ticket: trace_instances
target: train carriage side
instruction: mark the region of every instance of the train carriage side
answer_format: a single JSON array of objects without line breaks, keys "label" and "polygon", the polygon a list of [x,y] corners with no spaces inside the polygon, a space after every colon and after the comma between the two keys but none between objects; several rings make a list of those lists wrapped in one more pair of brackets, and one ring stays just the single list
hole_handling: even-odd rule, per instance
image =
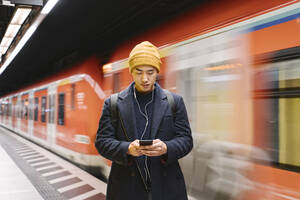
[{"label": "train carriage side", "polygon": [[[111,92],[110,86],[101,83],[102,79],[99,73],[97,73],[100,61],[94,57],[88,59],[64,72],[57,74],[31,86],[1,99],[1,112],[0,114],[1,124],[24,136],[72,161],[98,175],[101,171],[108,176],[109,168],[109,162],[99,155],[94,145],[99,118],[104,100]],[[9,121],[11,121],[12,127],[8,126]]]},{"label": "train carriage side", "polygon": [[[258,1],[248,1],[240,5],[228,0],[218,4],[209,4],[205,12],[193,12],[179,17],[172,22],[165,23],[125,43],[113,54],[107,69],[103,67],[104,74],[99,74],[97,70],[98,63],[87,61],[83,70],[72,69],[72,74],[83,74],[79,80],[61,79],[56,86],[45,93],[37,94],[39,119],[41,120],[42,96],[46,96],[45,112],[49,114],[44,127],[52,137],[49,141],[53,142],[52,150],[79,164],[91,166],[104,166],[106,176],[109,169],[109,162],[99,156],[93,145],[103,102],[109,95],[126,88],[132,80],[126,64],[126,59],[133,44],[146,39],[161,47],[161,52],[169,48],[176,59],[170,54],[163,55],[166,65],[162,67],[162,75],[159,80],[162,86],[183,96],[188,109],[195,142],[194,150],[186,157],[180,161],[186,178],[189,197],[211,199],[225,198],[248,199],[270,199],[299,198],[299,156],[299,126],[297,122],[299,115],[299,98],[298,94],[299,84],[298,58],[294,56],[300,52],[294,48],[299,48],[299,2],[286,0],[267,1],[262,4]],[[2,98],[0,117],[2,124],[7,124],[10,113],[9,102],[16,102],[19,115],[16,127],[21,127],[22,100],[26,101],[19,93],[17,97]],[[252,67],[254,58],[267,55],[270,59]],[[234,40],[236,34],[229,30],[237,30],[244,40]],[[283,59],[280,55],[286,51],[294,50]],[[54,112],[54,123],[50,119]],[[253,91],[255,99],[251,99]],[[194,56],[199,58],[190,59]],[[209,13],[213,9],[213,14]]]},{"label": "train carriage side", "polygon": [[267,167],[263,165],[255,165],[257,172],[254,176],[260,183],[271,183],[275,186],[273,187],[274,197],[279,198],[281,191],[285,190],[285,195],[289,195],[295,198],[300,198],[300,186],[299,182],[300,174],[300,166],[299,145],[300,138],[299,134],[300,128],[298,121],[300,114],[299,109],[300,103],[299,99],[300,75],[300,67],[299,69],[300,58],[299,54],[300,50],[300,25],[299,21],[300,15],[300,8],[287,16],[253,28],[247,35],[251,44],[250,51],[254,61],[253,66],[253,77],[254,83],[253,87],[254,123],[254,145],[264,149],[271,157],[271,167]]},{"label": "train carriage side", "polygon": [[[74,152],[89,156],[97,155],[97,152],[94,146],[94,141],[97,128],[97,123],[99,115],[101,103],[99,96],[95,90],[98,85],[90,76],[86,74],[76,75],[78,79],[72,81],[72,77],[67,80],[62,80],[57,86],[57,117],[56,130],[57,134],[55,143],[59,146]],[[81,164],[88,164],[89,160],[81,160]]]},{"label": "train carriage side", "polygon": [[[175,58],[167,57],[167,70],[164,83],[166,88],[177,92],[184,97],[190,116],[195,143],[193,152],[180,161],[187,181],[188,192],[191,197],[211,199],[224,198],[257,199],[261,198],[284,199],[283,188],[288,192],[287,197],[298,198],[299,185],[296,177],[300,174],[285,170],[279,169],[269,165],[271,160],[268,148],[265,144],[269,142],[276,142],[269,136],[264,138],[264,130],[269,131],[267,122],[263,122],[267,127],[258,126],[259,116],[264,110],[268,112],[269,108],[262,106],[258,109],[257,101],[252,99],[253,79],[252,75],[257,67],[252,67],[253,51],[254,46],[264,51],[254,54],[261,54],[265,52],[273,52],[270,48],[276,46],[276,41],[282,45],[281,49],[297,47],[299,39],[299,20],[297,15],[293,22],[283,23],[282,18],[292,16],[299,13],[299,3],[292,1],[270,2],[263,4],[260,11],[254,5],[256,1],[251,1],[240,7],[234,5],[227,14],[228,20],[209,30],[202,26],[221,14],[216,12],[216,16],[203,19],[200,14],[193,13],[194,18],[201,19],[197,25],[191,16],[185,16],[173,23],[166,24],[156,29],[151,30],[140,36],[135,38],[121,46],[112,57],[112,70],[106,74],[112,79],[113,91],[120,90],[127,86],[130,79],[126,65],[126,59],[120,60],[128,55],[132,45],[146,39],[157,45],[163,45],[160,50],[170,49]],[[275,32],[268,32],[266,27],[259,32],[253,27],[267,23],[270,28],[277,19],[281,23],[281,27],[274,26]],[[281,142],[285,141],[284,137],[289,137],[289,142],[281,146],[291,146],[296,153],[296,145],[287,145],[299,141],[295,133],[292,140],[285,130],[281,137]],[[244,16],[239,12],[246,8],[252,11],[244,18],[235,19],[232,14],[240,13],[236,16]],[[294,152],[292,156],[284,155],[281,159],[292,160],[297,157]],[[281,119],[287,119],[282,113],[286,109],[281,102]],[[174,73],[174,60],[177,61],[177,72]],[[287,181],[284,176],[290,177],[293,181]],[[275,106],[269,103],[265,104],[271,108]],[[268,187],[261,187],[262,183],[266,183]],[[249,33],[249,26],[254,29]],[[290,105],[297,103],[290,100]],[[205,189],[210,193],[205,196]],[[279,124],[285,126],[284,120]],[[199,59],[190,60],[194,56]],[[295,128],[292,132],[297,132],[298,128]],[[186,45],[185,50],[180,47]],[[286,30],[284,34],[279,32]],[[258,143],[264,144],[259,147]],[[296,116],[298,112],[293,112]]]}]

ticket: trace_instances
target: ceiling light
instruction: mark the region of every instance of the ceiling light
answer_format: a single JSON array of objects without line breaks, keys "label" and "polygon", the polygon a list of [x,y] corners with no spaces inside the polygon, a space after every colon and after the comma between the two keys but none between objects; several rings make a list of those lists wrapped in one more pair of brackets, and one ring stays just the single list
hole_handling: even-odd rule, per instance
[{"label": "ceiling light", "polygon": [[59,0],[51,0],[47,1],[47,2],[45,6],[44,6],[41,12],[41,14],[47,14],[51,11],[58,1]]},{"label": "ceiling light", "polygon": [[13,4],[9,1],[5,0],[2,0],[2,4],[0,5],[9,6],[15,6],[15,4]]},{"label": "ceiling light", "polygon": [[28,7],[18,7],[14,14],[12,19],[8,27],[7,28],[3,38],[2,39],[1,44],[0,42],[1,52],[3,54],[5,54],[7,50],[10,46],[14,39],[21,27],[21,26],[24,22],[30,13],[32,9]]},{"label": "ceiling light", "polygon": [[5,36],[10,37],[15,37],[19,30],[21,26],[21,25],[14,24],[10,24],[7,29],[5,35]]},{"label": "ceiling light", "polygon": [[[48,0],[46,4],[43,9],[42,9],[40,14],[31,25],[20,40],[16,46],[8,57],[4,62],[2,66],[0,66],[0,75],[2,74],[12,61],[33,34],[37,28],[41,23],[43,20],[47,15],[54,7],[58,1],[59,0]],[[14,19],[19,22],[23,20],[17,20],[18,18]],[[25,18],[23,22],[24,22],[26,18]],[[30,13],[29,11],[28,15]],[[1,49],[1,45],[0,47]]]},{"label": "ceiling light", "polygon": [[5,54],[8,48],[9,47],[4,47],[0,46],[0,54],[3,54],[1,55]]},{"label": "ceiling light", "polygon": [[3,47],[9,47],[14,38],[12,37],[3,37],[2,41],[0,46]]},{"label": "ceiling light", "polygon": [[15,24],[22,25],[30,13],[32,9],[29,7],[19,7],[16,12],[15,12],[13,17],[10,23],[11,24]]}]

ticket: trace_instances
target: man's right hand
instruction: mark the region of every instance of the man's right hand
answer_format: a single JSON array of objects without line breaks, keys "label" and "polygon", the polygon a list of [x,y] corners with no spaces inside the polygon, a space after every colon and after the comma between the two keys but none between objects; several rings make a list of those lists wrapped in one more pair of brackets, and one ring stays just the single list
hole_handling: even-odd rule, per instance
[{"label": "man's right hand", "polygon": [[143,155],[138,149],[139,149],[139,140],[134,140],[136,141],[131,142],[128,148],[127,154],[137,157]]}]

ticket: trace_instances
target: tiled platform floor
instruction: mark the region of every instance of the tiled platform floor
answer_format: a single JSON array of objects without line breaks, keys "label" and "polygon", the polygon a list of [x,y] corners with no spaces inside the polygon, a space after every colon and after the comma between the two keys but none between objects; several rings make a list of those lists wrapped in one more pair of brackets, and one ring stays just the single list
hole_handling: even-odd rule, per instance
[{"label": "tiled platform floor", "polygon": [[54,154],[5,129],[0,126],[0,199],[3,200],[58,200],[68,199],[75,200],[104,200],[105,198],[106,184],[98,179],[77,167]]},{"label": "tiled platform floor", "polygon": [[38,200],[43,199],[42,197],[36,189],[31,183],[29,179],[23,173],[18,167],[15,163],[10,157],[4,149],[0,146],[0,175],[1,179],[0,184],[0,195],[1,199],[8,200],[26,200],[24,199]]}]

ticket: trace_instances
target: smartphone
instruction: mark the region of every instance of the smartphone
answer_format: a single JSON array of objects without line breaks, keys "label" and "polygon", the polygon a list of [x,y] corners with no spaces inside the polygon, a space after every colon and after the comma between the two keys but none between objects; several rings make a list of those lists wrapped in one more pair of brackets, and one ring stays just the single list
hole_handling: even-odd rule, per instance
[{"label": "smartphone", "polygon": [[139,140],[140,147],[141,146],[152,145],[153,141],[154,140]]}]

